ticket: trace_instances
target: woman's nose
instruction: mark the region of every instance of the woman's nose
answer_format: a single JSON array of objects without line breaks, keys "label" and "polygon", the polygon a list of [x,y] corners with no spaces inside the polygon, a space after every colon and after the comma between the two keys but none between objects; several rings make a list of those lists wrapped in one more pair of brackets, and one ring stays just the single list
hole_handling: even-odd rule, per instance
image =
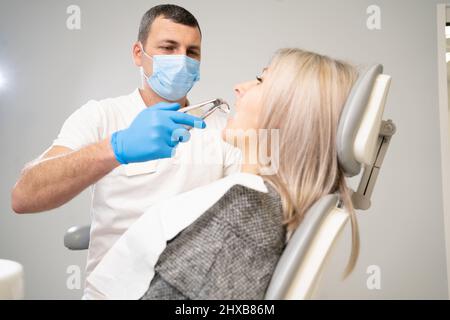
[{"label": "woman's nose", "polygon": [[254,85],[254,81],[249,81],[242,83],[238,84],[234,87],[234,91],[236,95],[238,98],[245,94],[246,91]]},{"label": "woman's nose", "polygon": [[241,97],[242,95],[242,89],[240,84],[239,84],[235,86],[234,89],[235,94],[237,98]]}]

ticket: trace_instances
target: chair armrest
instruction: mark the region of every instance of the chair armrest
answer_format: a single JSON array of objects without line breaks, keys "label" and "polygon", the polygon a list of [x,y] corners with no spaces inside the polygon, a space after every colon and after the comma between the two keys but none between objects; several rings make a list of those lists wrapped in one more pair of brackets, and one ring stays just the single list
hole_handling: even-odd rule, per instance
[{"label": "chair armrest", "polygon": [[74,226],[68,229],[64,237],[64,243],[65,247],[71,250],[84,250],[88,249],[89,245],[90,237],[90,225],[83,226]]}]

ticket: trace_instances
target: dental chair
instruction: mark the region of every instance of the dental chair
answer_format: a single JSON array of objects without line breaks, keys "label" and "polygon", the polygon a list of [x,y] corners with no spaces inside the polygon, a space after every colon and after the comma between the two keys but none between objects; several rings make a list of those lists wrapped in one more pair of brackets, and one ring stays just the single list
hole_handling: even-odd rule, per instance
[{"label": "dental chair", "polygon": [[[382,65],[376,64],[361,71],[348,97],[340,118],[337,135],[337,147],[339,163],[346,177],[353,177],[359,174],[362,166],[364,170],[357,190],[352,192],[352,200],[356,210],[367,210],[371,204],[370,198],[391,137],[395,132],[395,125],[391,120],[383,121],[382,117],[391,79],[389,75],[382,74],[383,70]],[[338,193],[322,196],[307,212],[303,221],[292,235],[277,265],[265,295],[265,299],[269,300],[282,299],[311,299],[315,290],[321,273],[335,243],[342,233],[344,227],[349,219],[349,215],[343,206]],[[70,250],[83,250],[88,249],[90,226],[75,226],[67,230],[64,239],[64,245]]]},{"label": "dental chair", "polygon": [[[356,192],[352,190],[352,200],[355,210],[367,210],[371,204],[370,198],[391,137],[395,132],[395,125],[391,120],[383,121],[382,117],[391,79],[389,75],[382,74],[383,67],[378,64],[370,67],[361,72],[350,93],[341,115],[337,135],[337,147],[339,163],[346,177],[353,177],[359,174],[363,166],[364,170]],[[333,244],[337,241],[349,219],[349,214],[343,206],[338,193],[333,193],[322,197],[308,210],[302,222],[292,235],[277,265],[266,293],[265,299],[269,300],[282,299],[312,299],[320,276],[333,248]]]}]

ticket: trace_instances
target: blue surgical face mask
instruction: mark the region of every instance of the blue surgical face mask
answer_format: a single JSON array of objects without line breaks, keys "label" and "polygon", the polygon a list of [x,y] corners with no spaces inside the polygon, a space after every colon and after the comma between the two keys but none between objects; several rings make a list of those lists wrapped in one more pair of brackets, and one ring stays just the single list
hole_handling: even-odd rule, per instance
[{"label": "blue surgical face mask", "polygon": [[144,51],[142,44],[140,45],[145,56],[146,56],[153,60],[153,73],[150,77],[143,73],[149,85],[156,94],[169,101],[176,101],[186,96],[193,86],[200,78],[200,62],[184,55],[155,55],[151,56]]}]

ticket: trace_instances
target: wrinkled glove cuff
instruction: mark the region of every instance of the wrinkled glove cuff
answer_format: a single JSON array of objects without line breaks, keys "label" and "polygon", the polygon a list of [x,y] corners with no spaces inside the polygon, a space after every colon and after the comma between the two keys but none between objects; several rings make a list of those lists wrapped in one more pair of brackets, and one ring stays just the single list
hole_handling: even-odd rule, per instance
[{"label": "wrinkled glove cuff", "polygon": [[123,147],[119,137],[118,136],[120,132],[121,131],[116,131],[118,132],[114,132],[111,137],[111,145],[117,161],[122,164],[128,164],[128,163],[124,158],[122,155],[123,153]]}]

